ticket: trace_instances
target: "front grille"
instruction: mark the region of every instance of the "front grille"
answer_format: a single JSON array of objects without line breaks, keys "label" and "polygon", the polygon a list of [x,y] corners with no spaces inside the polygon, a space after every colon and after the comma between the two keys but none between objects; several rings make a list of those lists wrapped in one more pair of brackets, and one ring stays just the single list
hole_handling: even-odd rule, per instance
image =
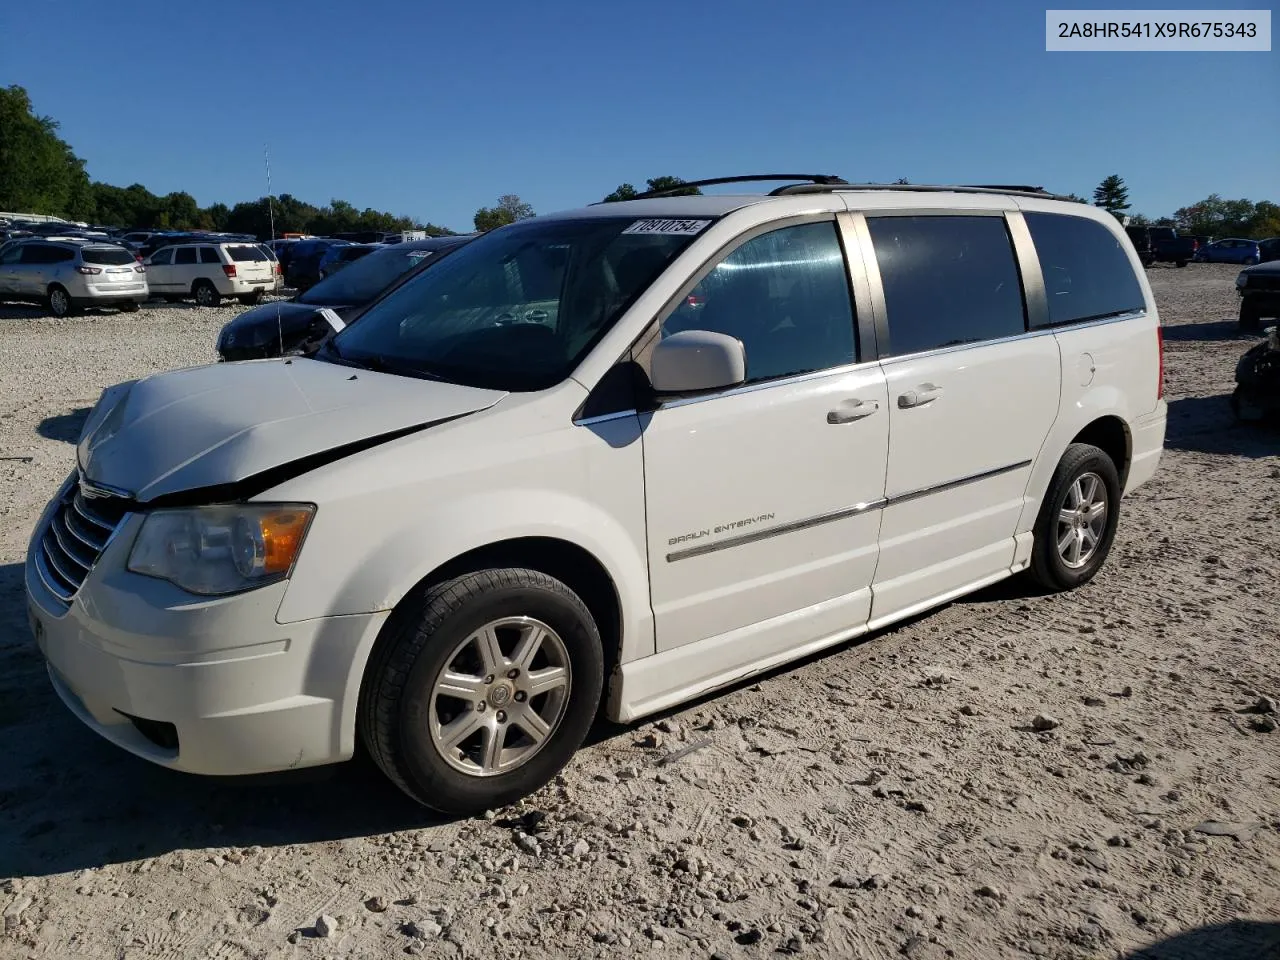
[{"label": "front grille", "polygon": [[1280,291],[1280,274],[1273,275],[1261,274],[1255,274],[1247,276],[1246,283],[1246,287],[1251,290],[1259,290]]},{"label": "front grille", "polygon": [[36,567],[46,587],[64,602],[71,602],[127,512],[126,502],[116,498],[85,497],[78,489],[73,489],[58,503],[41,538],[35,559]]}]

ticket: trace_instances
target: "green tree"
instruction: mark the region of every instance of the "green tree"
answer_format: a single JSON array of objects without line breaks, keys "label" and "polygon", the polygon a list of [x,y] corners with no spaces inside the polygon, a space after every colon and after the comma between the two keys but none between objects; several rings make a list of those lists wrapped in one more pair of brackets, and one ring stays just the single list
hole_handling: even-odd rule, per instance
[{"label": "green tree", "polygon": [[[673,176],[662,176],[648,179],[645,192],[670,189],[678,187],[686,182],[681,178]],[[634,199],[640,192],[631,183],[623,183],[603,199],[603,202],[616,202]],[[670,195],[701,195],[701,190],[696,187],[689,187],[684,189],[676,190]]]},{"label": "green tree", "polygon": [[1081,203],[1087,203],[1089,202],[1086,198],[1073,193],[1065,195],[1065,200]]},{"label": "green tree", "polygon": [[905,178],[900,178],[894,181],[894,185],[909,185],[910,183],[909,179]]},{"label": "green tree", "polygon": [[19,86],[13,85],[0,90],[0,209],[65,217],[92,214],[93,198],[83,161],[75,155],[70,146],[57,135],[58,123],[50,117],[35,115],[27,90]]},{"label": "green tree", "polygon": [[631,183],[622,183],[612,192],[603,198],[603,202],[619,202],[633,199],[639,193]]},{"label": "green tree", "polygon": [[496,207],[490,208],[479,208],[474,217],[474,224],[477,231],[488,231],[535,215],[532,206],[521,200],[517,195],[510,194],[499,197]]},{"label": "green tree", "polygon": [[1130,206],[1128,199],[1128,191],[1122,178],[1117,175],[1110,175],[1103,180],[1093,192],[1094,205],[1105,209],[1118,219],[1123,217]]}]

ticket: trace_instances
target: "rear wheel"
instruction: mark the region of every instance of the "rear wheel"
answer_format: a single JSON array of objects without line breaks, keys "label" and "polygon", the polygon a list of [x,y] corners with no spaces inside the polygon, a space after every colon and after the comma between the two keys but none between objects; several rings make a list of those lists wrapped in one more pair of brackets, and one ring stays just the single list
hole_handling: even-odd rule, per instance
[{"label": "rear wheel", "polygon": [[48,308],[54,317],[63,318],[72,315],[75,309],[69,294],[62,286],[55,284],[48,289],[47,298]]},{"label": "rear wheel", "polygon": [[418,802],[446,813],[465,814],[508,805],[546,784],[569,760],[586,736],[597,710],[603,685],[603,657],[599,630],[581,599],[564,583],[534,570],[514,568],[480,571],[429,587],[400,606],[389,621],[368,666],[360,704],[360,735],[371,756],[387,776]]},{"label": "rear wheel", "polygon": [[1031,567],[1032,575],[1045,588],[1056,591],[1073,589],[1091,580],[1104,563],[1113,542],[1119,518],[1121,491],[1117,467],[1102,449],[1088,444],[1076,443],[1068,447],[1051,480],[1035,526]]},{"label": "rear wheel", "polygon": [[1188,260],[1177,260],[1176,263],[1176,267],[1181,268],[1186,267]]},{"label": "rear wheel", "polygon": [[126,302],[119,305],[119,309],[123,312],[131,313],[140,311],[140,304],[133,302]]},{"label": "rear wheel", "polygon": [[197,281],[193,288],[193,293],[197,303],[203,307],[217,307],[221,301],[221,296],[213,285],[207,280]]},{"label": "rear wheel", "polygon": [[248,305],[254,305],[260,302],[262,296],[261,292],[256,292],[251,294],[239,296],[238,299],[241,304]]}]

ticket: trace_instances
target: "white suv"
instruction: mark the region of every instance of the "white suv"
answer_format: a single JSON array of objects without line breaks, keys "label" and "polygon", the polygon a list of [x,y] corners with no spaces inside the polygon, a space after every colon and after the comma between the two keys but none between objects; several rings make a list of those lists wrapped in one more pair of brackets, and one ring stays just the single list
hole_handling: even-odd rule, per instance
[{"label": "white suv", "polygon": [[19,240],[0,248],[0,298],[44,302],[55,317],[67,317],[83,307],[116,307],[125,311],[136,311],[149,296],[146,271],[131,252],[117,245],[74,238]]},{"label": "white suv", "polygon": [[162,248],[146,260],[151,292],[167,300],[193,298],[202,306],[217,307],[223,297],[235,298],[246,304],[256,303],[264,293],[273,293],[279,288],[279,263],[260,244],[244,242],[178,244]]},{"label": "white suv", "polygon": [[1160,324],[1139,257],[1112,215],[1027,188],[858,187],[830,179],[760,195],[653,197],[525,220],[485,234],[390,290],[313,356],[218,364],[150,376],[103,391],[78,446],[78,466],[38,520],[24,573],[34,631],[57,693],[86,724],[122,747],[170,768],[235,775],[343,761],[361,739],[388,777],[423,804],[453,812],[499,807],[546,783],[580,745],[601,703],[610,719],[627,722],[912,615],[1024,570],[1049,590],[1073,589],[1098,573],[1114,540],[1123,497],[1156,471],[1165,432]]}]

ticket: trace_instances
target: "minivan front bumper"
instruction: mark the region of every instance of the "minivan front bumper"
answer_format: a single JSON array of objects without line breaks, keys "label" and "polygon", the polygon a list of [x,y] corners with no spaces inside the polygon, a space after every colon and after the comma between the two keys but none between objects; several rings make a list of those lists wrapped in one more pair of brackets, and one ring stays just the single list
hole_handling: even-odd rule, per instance
[{"label": "minivan front bumper", "polygon": [[231,775],[269,772],[344,761],[353,754],[361,668],[387,613],[331,617],[280,625],[275,618],[287,584],[281,583],[230,597],[195,597],[168,583],[128,572],[124,565],[141,517],[127,517],[69,604],[48,590],[35,564],[35,554],[49,518],[47,511],[37,528],[26,563],[25,582],[30,623],[56,693],[81,721],[114,744],[165,767],[200,774]]}]

